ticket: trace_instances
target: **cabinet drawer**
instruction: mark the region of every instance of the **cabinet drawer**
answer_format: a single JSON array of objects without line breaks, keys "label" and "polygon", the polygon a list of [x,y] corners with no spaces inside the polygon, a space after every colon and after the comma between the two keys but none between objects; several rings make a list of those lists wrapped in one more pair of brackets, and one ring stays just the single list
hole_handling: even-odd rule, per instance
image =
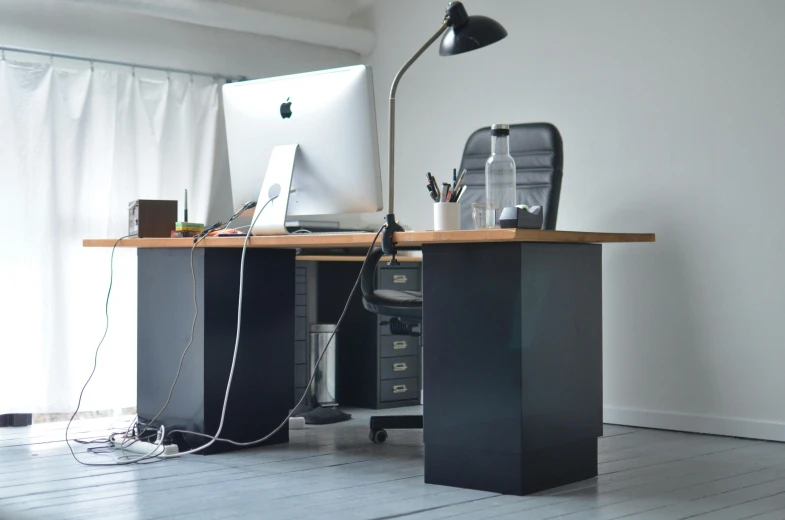
[{"label": "cabinet drawer", "polygon": [[307,332],[306,317],[295,317],[295,341],[303,341],[307,340]]},{"label": "cabinet drawer", "polygon": [[385,380],[380,382],[380,401],[385,402],[406,400],[419,398],[419,394],[418,379],[416,378],[397,379]]},{"label": "cabinet drawer", "polygon": [[381,357],[385,358],[392,357],[417,356],[418,352],[418,342],[416,337],[408,336],[381,336]]},{"label": "cabinet drawer", "polygon": [[[379,323],[380,331],[381,335],[390,335],[391,333],[389,329],[389,320],[392,318],[385,316],[379,316]],[[413,328],[413,332],[422,332],[419,324]]]},{"label": "cabinet drawer", "polygon": [[299,364],[295,366],[295,387],[306,387],[309,377],[306,364]]},{"label": "cabinet drawer", "polygon": [[307,355],[308,357],[307,346],[308,342],[304,340],[299,341],[295,341],[295,364],[307,364]]},{"label": "cabinet drawer", "polygon": [[389,268],[385,269],[381,269],[379,275],[379,289],[406,290],[419,290],[420,288],[418,273],[418,269],[404,268],[396,268],[394,269]]},{"label": "cabinet drawer", "polygon": [[406,357],[384,358],[380,361],[381,370],[381,380],[417,377],[419,369],[419,358],[416,356],[410,356]]}]

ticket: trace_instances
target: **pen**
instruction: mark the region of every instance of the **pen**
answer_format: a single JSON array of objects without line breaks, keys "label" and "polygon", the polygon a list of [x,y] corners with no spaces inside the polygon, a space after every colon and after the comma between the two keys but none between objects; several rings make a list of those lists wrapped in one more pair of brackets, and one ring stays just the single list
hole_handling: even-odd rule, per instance
[{"label": "pen", "polygon": [[456,180],[455,190],[457,190],[462,184],[467,171],[466,169],[463,169],[457,181]]},{"label": "pen", "polygon": [[439,201],[441,197],[441,193],[439,187],[435,178],[429,173],[427,174],[432,187],[436,197],[435,201],[436,199],[437,203]]},{"label": "pen", "polygon": [[444,182],[446,183],[442,183],[441,192],[441,201],[443,202],[447,202],[447,197],[449,190],[450,186],[449,183]]},{"label": "pen", "polygon": [[426,186],[429,192],[430,197],[436,202],[438,202],[438,198],[431,184],[427,184]]},{"label": "pen", "polygon": [[455,190],[457,186],[457,169],[454,168],[453,171],[453,178],[452,189]]},{"label": "pen", "polygon": [[456,202],[459,202],[466,189],[466,186],[464,185],[465,186],[461,186],[456,198]]}]

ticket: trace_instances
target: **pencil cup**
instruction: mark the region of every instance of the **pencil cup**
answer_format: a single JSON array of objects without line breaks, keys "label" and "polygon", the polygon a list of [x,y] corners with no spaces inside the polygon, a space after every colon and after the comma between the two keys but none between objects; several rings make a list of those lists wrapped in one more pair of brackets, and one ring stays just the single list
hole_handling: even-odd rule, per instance
[{"label": "pencil cup", "polygon": [[438,202],[434,204],[434,230],[439,231],[460,230],[460,203],[456,202]]}]

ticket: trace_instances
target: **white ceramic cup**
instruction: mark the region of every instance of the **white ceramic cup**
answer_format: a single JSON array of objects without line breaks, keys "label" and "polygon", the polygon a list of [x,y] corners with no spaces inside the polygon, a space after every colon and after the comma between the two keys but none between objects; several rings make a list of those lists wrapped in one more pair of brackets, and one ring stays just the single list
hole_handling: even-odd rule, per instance
[{"label": "white ceramic cup", "polygon": [[456,202],[438,202],[433,204],[434,208],[434,231],[442,231],[459,230],[461,217],[460,207],[460,203]]}]

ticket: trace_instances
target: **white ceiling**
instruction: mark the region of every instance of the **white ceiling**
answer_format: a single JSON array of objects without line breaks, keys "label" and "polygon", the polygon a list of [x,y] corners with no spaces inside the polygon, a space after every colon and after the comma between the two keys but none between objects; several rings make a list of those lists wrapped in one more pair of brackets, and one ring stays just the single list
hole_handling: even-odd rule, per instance
[{"label": "white ceiling", "polygon": [[376,2],[376,0],[288,0],[284,1],[278,0],[214,0],[220,3],[302,18],[355,27],[368,28],[366,15]]},{"label": "white ceiling", "polygon": [[362,54],[369,54],[375,43],[375,34],[366,27],[375,0],[288,0],[284,2],[276,0],[58,0],[67,2],[172,20],[214,28],[262,35],[353,51]]}]

